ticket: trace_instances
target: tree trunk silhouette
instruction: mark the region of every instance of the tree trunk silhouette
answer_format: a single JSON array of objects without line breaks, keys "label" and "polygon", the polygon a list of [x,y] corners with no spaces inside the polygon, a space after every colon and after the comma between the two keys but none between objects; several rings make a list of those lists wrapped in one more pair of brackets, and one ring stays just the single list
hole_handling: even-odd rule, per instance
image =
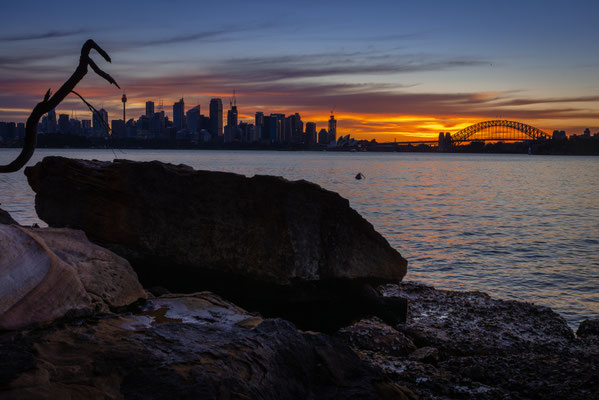
[{"label": "tree trunk silhouette", "polygon": [[101,70],[89,56],[90,50],[95,49],[107,62],[111,62],[109,55],[98,45],[91,39],[85,42],[82,48],[79,64],[74,72],[71,76],[60,88],[55,94],[51,96],[51,89],[48,90],[43,100],[35,106],[26,122],[26,131],[23,149],[17,158],[7,165],[0,165],[0,173],[16,172],[25,166],[34,153],[37,141],[37,135],[38,123],[42,116],[55,108],[68,96],[87,73],[89,66],[100,76],[112,84],[120,88],[116,81],[108,74]]}]

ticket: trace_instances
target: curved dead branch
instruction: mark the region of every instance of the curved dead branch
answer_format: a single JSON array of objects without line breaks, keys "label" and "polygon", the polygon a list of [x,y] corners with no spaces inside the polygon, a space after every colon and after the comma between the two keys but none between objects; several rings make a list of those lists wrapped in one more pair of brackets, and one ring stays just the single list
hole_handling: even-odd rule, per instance
[{"label": "curved dead branch", "polygon": [[99,46],[92,40],[88,40],[83,45],[80,58],[79,65],[71,76],[60,88],[53,96],[50,89],[46,94],[43,101],[37,104],[32,111],[26,123],[26,130],[23,149],[17,158],[7,165],[0,165],[0,173],[16,172],[25,166],[34,153],[37,141],[37,131],[39,121],[43,115],[49,112],[58,106],[84,77],[88,70],[88,65],[96,73],[110,83],[120,88],[116,81],[108,74],[101,70],[89,56],[90,51],[94,48],[107,62],[111,62],[109,55]]}]

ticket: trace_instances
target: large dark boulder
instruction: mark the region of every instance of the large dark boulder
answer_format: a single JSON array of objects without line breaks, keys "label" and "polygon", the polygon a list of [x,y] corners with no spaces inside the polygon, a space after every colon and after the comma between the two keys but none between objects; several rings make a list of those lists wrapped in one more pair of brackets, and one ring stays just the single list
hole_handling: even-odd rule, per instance
[{"label": "large dark boulder", "polygon": [[247,308],[260,310],[267,315],[284,316],[305,327],[351,320],[355,315],[376,308],[386,321],[401,320],[405,310],[405,303],[380,299],[364,284],[398,283],[406,273],[407,261],[363,218],[339,195],[306,181],[289,181],[275,176],[256,176],[249,178],[238,174],[195,170],[184,165],[118,160],[111,162],[75,160],[61,157],[48,157],[25,171],[31,186],[36,193],[36,209],[39,217],[53,227],[70,227],[83,229],[91,240],[108,248],[129,260],[146,286],[164,286],[173,291],[213,290]]}]

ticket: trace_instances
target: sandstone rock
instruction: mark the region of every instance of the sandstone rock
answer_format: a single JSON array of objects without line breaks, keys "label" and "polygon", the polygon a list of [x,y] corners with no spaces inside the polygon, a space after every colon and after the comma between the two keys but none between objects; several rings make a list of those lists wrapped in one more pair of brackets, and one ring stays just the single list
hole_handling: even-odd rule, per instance
[{"label": "sandstone rock", "polygon": [[0,224],[13,225],[19,225],[11,216],[9,213],[4,210],[0,209]]},{"label": "sandstone rock", "polygon": [[139,299],[148,297],[138,280],[135,272],[129,263],[123,258],[108,250],[90,242],[82,231],[65,228],[30,228],[29,231],[40,237],[51,250],[61,259],[73,267],[87,292],[99,307],[117,308],[129,305]]},{"label": "sandstone rock", "polygon": [[65,229],[45,229],[25,228],[13,225],[0,225],[0,329],[17,329],[32,325],[49,322],[65,316],[88,315],[94,312],[107,312],[110,307],[124,306],[146,295],[130,266],[126,261],[110,252],[90,243],[81,232]]},{"label": "sandstone rock", "polygon": [[256,176],[249,178],[237,174],[194,170],[189,167],[154,162],[136,162],[121,160],[110,162],[74,160],[60,157],[48,157],[25,172],[36,195],[36,209],[40,218],[53,227],[72,227],[84,230],[91,240],[114,251],[130,261],[146,287],[162,286],[173,292],[214,291],[248,309],[261,311],[268,316],[282,316],[310,329],[334,329],[368,309],[388,321],[398,322],[405,317],[405,300],[378,299],[362,287],[366,283],[399,282],[406,273],[407,263],[370,224],[349,206],[349,202],[337,194],[305,181],[292,182],[274,176]]},{"label": "sandstone rock", "polygon": [[388,383],[379,370],[361,361],[352,350],[328,335],[300,333],[288,322],[281,320],[260,320],[247,324],[256,317],[209,293],[198,293],[184,297],[173,295],[149,300],[143,308],[131,314],[89,321],[83,320],[57,327],[50,327],[20,334],[0,334],[0,354],[15,355],[14,359],[0,358],[0,398],[98,398],[155,399],[174,398],[207,399],[355,399],[399,398],[410,390]]}]

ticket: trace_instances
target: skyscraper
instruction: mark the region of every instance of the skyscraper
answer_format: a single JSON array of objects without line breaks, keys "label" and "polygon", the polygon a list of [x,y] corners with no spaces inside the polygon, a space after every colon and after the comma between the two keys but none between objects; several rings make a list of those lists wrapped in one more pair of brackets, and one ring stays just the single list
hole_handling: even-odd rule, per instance
[{"label": "skyscraper", "polygon": [[56,113],[54,109],[47,113],[47,133],[55,133],[57,129],[57,122]]},{"label": "skyscraper", "polygon": [[237,127],[238,123],[238,115],[237,106],[235,105],[231,105],[231,109],[229,111],[228,109],[227,120],[227,125],[233,127]]},{"label": "skyscraper", "polygon": [[200,131],[200,107],[199,105],[195,107],[190,109],[186,114],[186,119],[188,132],[195,133]]},{"label": "skyscraper", "polygon": [[96,113],[92,113],[93,127],[94,133],[97,135],[107,134],[108,120],[108,114],[106,110],[102,108]]},{"label": "skyscraper", "polygon": [[306,125],[305,135],[304,142],[306,144],[315,144],[317,141],[317,132],[316,123],[312,122],[307,122]]},{"label": "skyscraper", "polygon": [[266,140],[264,136],[264,113],[262,112],[256,112],[255,115],[255,130],[254,135],[255,133],[254,141],[259,142],[257,141]]},{"label": "skyscraper", "polygon": [[[272,121],[272,119],[276,120],[275,127],[276,125],[276,138],[273,142],[279,143],[283,143],[285,139],[286,135],[285,128],[285,114],[271,114],[270,116]],[[271,130],[271,138],[272,140],[272,135],[273,133]]]},{"label": "skyscraper", "polygon": [[60,133],[65,134],[69,134],[70,132],[69,115],[67,114],[61,114],[59,115],[58,124],[58,128]]},{"label": "skyscraper", "polygon": [[184,128],[185,126],[185,114],[184,108],[185,110],[184,101],[182,97],[179,102],[174,103],[173,108],[173,125],[176,131],[178,131]]},{"label": "skyscraper", "polygon": [[219,98],[213,98],[210,102],[209,109],[210,107],[210,132],[213,138],[223,135],[223,119],[222,100]]},{"label": "skyscraper", "polygon": [[145,116],[149,119],[153,116],[154,112],[154,102],[152,101],[147,101],[146,103],[146,107]]},{"label": "skyscraper", "polygon": [[329,120],[328,123],[329,128],[328,133],[328,142],[331,143],[335,141],[337,136],[336,127],[337,122],[334,117],[334,115],[331,115]]}]

